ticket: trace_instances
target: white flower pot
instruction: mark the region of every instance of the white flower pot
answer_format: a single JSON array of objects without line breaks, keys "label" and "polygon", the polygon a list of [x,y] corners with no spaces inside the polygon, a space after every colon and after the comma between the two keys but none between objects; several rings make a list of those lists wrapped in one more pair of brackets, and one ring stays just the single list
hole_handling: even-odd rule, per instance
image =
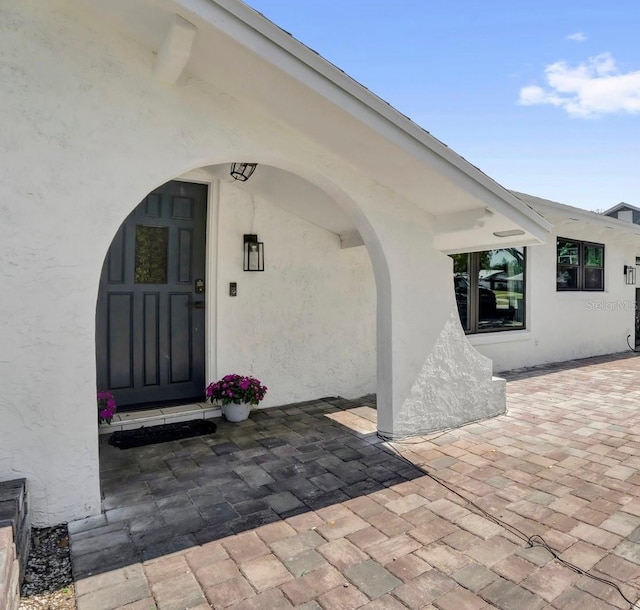
[{"label": "white flower pot", "polygon": [[231,422],[238,422],[246,420],[249,416],[251,409],[251,405],[248,403],[234,404],[236,403],[230,403],[222,406],[222,411],[225,419]]}]

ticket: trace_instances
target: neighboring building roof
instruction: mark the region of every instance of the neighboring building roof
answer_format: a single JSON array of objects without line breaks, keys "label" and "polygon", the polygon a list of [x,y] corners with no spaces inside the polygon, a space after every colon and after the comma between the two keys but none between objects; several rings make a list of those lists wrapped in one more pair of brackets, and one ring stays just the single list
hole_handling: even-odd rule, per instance
[{"label": "neighboring building roof", "polygon": [[640,208],[624,202],[618,204],[603,212],[603,214],[608,216],[622,210],[630,210],[640,212]]}]

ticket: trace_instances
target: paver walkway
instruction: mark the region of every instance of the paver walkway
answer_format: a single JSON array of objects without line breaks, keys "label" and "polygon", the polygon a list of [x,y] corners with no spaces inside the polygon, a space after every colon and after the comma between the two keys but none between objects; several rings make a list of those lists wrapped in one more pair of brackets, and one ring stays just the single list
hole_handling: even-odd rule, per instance
[{"label": "paver walkway", "polygon": [[[373,396],[354,402],[332,399],[252,413],[251,420],[240,425],[221,422],[216,435],[123,451],[104,445],[100,448],[105,514],[69,525],[78,610],[220,608],[276,610],[280,608],[367,609],[424,608],[446,610],[630,609],[640,595],[640,358],[627,354],[535,368],[508,374],[508,415],[440,434],[389,445],[376,437]],[[570,568],[568,563],[590,573],[596,580]]]}]

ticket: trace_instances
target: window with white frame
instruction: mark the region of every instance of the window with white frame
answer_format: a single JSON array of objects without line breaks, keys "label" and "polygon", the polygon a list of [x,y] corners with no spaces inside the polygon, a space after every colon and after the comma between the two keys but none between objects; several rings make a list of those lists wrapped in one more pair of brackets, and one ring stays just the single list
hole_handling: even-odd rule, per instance
[{"label": "window with white frame", "polygon": [[568,238],[557,237],[557,276],[556,285],[557,291],[604,291],[604,252],[605,248],[603,244],[581,241]]},{"label": "window with white frame", "polygon": [[462,325],[467,334],[508,330],[525,329],[525,299],[526,249],[521,247],[451,255],[454,262],[454,284],[456,301]]}]

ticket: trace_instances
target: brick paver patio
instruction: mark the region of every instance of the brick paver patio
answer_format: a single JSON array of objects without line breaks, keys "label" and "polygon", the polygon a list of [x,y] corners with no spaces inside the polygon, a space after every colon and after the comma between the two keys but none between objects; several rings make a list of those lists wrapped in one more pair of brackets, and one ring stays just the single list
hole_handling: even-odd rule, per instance
[{"label": "brick paver patio", "polygon": [[[562,363],[508,374],[508,415],[455,430],[390,445],[376,438],[373,396],[354,401],[330,399],[253,413],[250,421],[235,425],[221,421],[216,435],[122,451],[103,444],[101,452],[104,515],[69,524],[78,610],[223,608],[276,610],[280,608],[367,609],[423,608],[445,610],[629,609],[640,596],[640,359],[631,354]],[[597,580],[573,570],[562,560],[592,574]],[[617,584],[628,601],[606,580]]]}]

